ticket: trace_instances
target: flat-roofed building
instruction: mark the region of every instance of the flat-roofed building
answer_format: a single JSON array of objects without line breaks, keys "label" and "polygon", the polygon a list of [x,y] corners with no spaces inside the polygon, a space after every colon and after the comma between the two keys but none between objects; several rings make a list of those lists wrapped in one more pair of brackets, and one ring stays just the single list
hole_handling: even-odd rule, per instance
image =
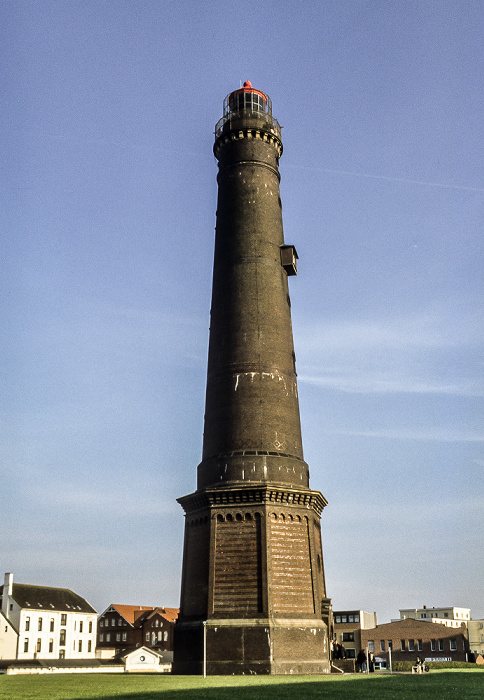
[{"label": "flat-roofed building", "polygon": [[415,619],[442,624],[451,627],[458,628],[462,626],[466,626],[468,621],[471,619],[470,614],[470,609],[461,607],[433,607],[423,606],[422,608],[408,609],[399,609],[401,620],[410,618]]},{"label": "flat-roofed building", "polygon": [[345,658],[348,659],[356,659],[358,652],[362,647],[361,640],[361,630],[374,628],[377,624],[377,616],[376,612],[371,613],[362,610],[333,611],[333,634],[332,643],[333,659]]},{"label": "flat-roofed building", "polygon": [[373,629],[362,630],[361,635],[362,648],[367,650],[373,654],[377,663],[388,667],[391,653],[392,661],[414,661],[419,656],[428,662],[449,661],[467,661],[469,649],[467,631],[466,627],[452,628],[440,623],[430,624],[424,621],[409,617],[404,619],[378,625]]}]

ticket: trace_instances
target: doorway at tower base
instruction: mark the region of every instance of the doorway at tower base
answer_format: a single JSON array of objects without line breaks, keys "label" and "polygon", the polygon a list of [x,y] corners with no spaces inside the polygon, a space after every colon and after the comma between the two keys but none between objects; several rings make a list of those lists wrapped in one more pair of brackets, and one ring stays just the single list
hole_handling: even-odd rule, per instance
[{"label": "doorway at tower base", "polygon": [[239,620],[215,619],[207,621],[205,627],[203,622],[179,622],[175,628],[175,658],[173,673],[183,675],[195,675],[204,673],[204,666],[207,675],[303,675],[330,674],[327,625],[321,620],[295,619],[278,619]]}]

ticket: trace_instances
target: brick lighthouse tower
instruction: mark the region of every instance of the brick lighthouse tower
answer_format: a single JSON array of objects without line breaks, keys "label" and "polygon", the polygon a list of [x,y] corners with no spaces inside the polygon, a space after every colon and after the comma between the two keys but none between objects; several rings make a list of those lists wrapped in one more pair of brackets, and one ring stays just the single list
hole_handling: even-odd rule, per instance
[{"label": "brick lighthouse tower", "polygon": [[215,248],[203,450],[196,492],[178,499],[186,513],[180,616],[175,631],[174,673],[243,674],[329,673],[328,622],[330,600],[326,597],[319,518],[327,502],[319,491],[310,490],[308,466],[303,458],[288,284],[288,277],[296,274],[296,248],[284,244],[278,166],[282,150],[280,126],[272,114],[270,97],[246,83],[225,98],[223,116],[216,126],[214,152],[219,164]]}]

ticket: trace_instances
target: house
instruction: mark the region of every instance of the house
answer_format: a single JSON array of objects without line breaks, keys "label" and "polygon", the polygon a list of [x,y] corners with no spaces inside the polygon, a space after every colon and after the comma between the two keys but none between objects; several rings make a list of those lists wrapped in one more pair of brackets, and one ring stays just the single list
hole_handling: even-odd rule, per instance
[{"label": "house", "polygon": [[341,658],[341,647],[344,647],[344,658],[349,659],[356,659],[358,652],[362,647],[361,640],[361,630],[377,627],[377,616],[376,612],[372,613],[360,610],[333,611],[333,658]]},{"label": "house", "polygon": [[35,659],[77,659],[94,658],[96,643],[96,611],[86,600],[69,589],[13,583],[13,573],[6,573],[4,581],[4,585],[0,587],[1,607],[3,617],[8,622],[3,624],[4,635],[10,633],[4,631],[8,624],[14,629],[16,636],[15,654],[11,658],[22,660]]},{"label": "house", "polygon": [[144,646],[160,652],[173,651],[173,634],[174,626],[179,611],[175,608],[112,604],[98,617],[98,643],[97,652],[98,656],[114,655],[123,650]]},{"label": "house", "polygon": [[439,607],[441,608],[423,606],[422,608],[412,609],[399,609],[401,620],[409,618],[422,620],[445,625],[449,627],[459,628],[466,625],[470,618],[470,609],[458,607]]},{"label": "house", "polygon": [[445,661],[467,661],[469,648],[467,631],[466,627],[453,628],[437,623],[433,624],[409,617],[404,619],[378,625],[373,629],[366,629],[361,631],[361,648],[365,649],[374,654],[376,661],[383,667],[389,667],[390,653],[392,661],[413,661],[419,656],[428,662]]},{"label": "house", "polygon": [[7,659],[16,659],[18,639],[18,633],[13,626],[9,619],[0,611],[0,660]]},{"label": "house", "polygon": [[142,672],[155,673],[170,673],[172,668],[173,652],[159,652],[146,646],[142,646],[128,652],[120,657],[124,664],[125,672],[133,672],[138,673]]}]

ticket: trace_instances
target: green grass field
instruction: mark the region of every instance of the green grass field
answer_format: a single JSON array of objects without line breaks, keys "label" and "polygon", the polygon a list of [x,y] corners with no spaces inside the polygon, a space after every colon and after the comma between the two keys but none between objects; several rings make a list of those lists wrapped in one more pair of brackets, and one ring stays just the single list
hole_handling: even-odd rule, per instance
[{"label": "green grass field", "polygon": [[230,700],[323,700],[388,700],[407,700],[413,698],[420,700],[484,700],[484,671],[477,670],[450,670],[431,672],[425,676],[404,674],[360,676],[355,675],[333,676],[209,677],[205,679],[198,676],[165,676],[74,674],[46,676],[0,676],[0,698],[7,700],[78,700],[102,698],[108,700]]}]

